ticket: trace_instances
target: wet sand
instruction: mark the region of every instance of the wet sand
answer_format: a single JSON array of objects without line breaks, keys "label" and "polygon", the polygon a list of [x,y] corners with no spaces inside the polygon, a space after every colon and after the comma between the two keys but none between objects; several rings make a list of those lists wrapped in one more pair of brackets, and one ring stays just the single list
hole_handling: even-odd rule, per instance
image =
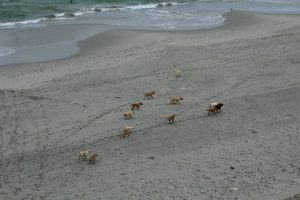
[{"label": "wet sand", "polygon": [[[60,60],[39,63],[4,66],[0,69],[0,103],[1,163],[0,196],[6,199],[152,199],[283,199],[300,191],[300,149],[299,145],[300,89],[300,39],[300,15],[270,15],[236,12],[226,14],[226,26],[208,30],[171,32],[132,30],[112,30],[99,34],[79,43],[81,51],[76,55]],[[78,161],[79,149],[88,148],[99,155],[95,165],[89,165],[87,161]],[[129,110],[131,103],[141,100],[144,104],[140,110],[135,111],[133,120],[123,120],[122,112]],[[206,110],[210,102],[224,102],[223,111],[208,118]],[[128,138],[120,139],[121,128],[127,125],[135,127],[133,133]],[[168,96],[179,95],[184,98],[181,104],[170,106]],[[157,93],[153,100],[143,100],[143,93],[155,89]],[[173,113],[177,115],[175,123],[171,125],[164,118]],[[181,77],[175,77],[175,71],[179,65],[184,70]]]}]

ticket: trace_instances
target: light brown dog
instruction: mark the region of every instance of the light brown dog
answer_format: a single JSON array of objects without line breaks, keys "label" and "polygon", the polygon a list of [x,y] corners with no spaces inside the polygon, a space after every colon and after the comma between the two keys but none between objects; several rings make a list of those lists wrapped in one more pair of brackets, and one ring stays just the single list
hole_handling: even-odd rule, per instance
[{"label": "light brown dog", "polygon": [[124,119],[129,119],[133,118],[133,113],[135,113],[131,110],[132,111],[124,112],[123,115]]},{"label": "light brown dog", "polygon": [[89,159],[89,164],[95,164],[96,160],[97,154],[93,154]]},{"label": "light brown dog", "polygon": [[134,110],[136,107],[136,109],[140,109],[140,106],[144,104],[141,102],[137,102],[130,105],[131,106],[131,110]]},{"label": "light brown dog", "polygon": [[175,122],[175,119],[176,115],[174,114],[166,118],[169,122],[169,124],[171,124]]},{"label": "light brown dog", "polygon": [[121,134],[122,138],[126,138],[125,137],[130,135],[132,132],[134,128],[129,126],[125,126],[127,127],[124,127],[122,131],[122,136]]},{"label": "light brown dog", "polygon": [[177,103],[181,104],[180,100],[183,100],[183,97],[179,96],[172,96],[174,97],[169,97],[170,101],[170,104],[177,104]]},{"label": "light brown dog", "polygon": [[176,77],[180,77],[182,75],[182,71],[180,67],[179,69],[176,70]]},{"label": "light brown dog", "polygon": [[89,149],[85,150],[80,150],[79,155],[79,160],[86,160],[87,159],[87,155],[91,152],[90,151]]},{"label": "light brown dog", "polygon": [[151,98],[152,100],[155,93],[155,90],[151,91],[153,92],[148,92],[144,94],[144,101],[146,99],[150,99]]},{"label": "light brown dog", "polygon": [[211,103],[208,109],[207,108],[208,114],[208,116],[215,114],[222,111],[221,108],[222,108],[224,104],[222,103]]}]

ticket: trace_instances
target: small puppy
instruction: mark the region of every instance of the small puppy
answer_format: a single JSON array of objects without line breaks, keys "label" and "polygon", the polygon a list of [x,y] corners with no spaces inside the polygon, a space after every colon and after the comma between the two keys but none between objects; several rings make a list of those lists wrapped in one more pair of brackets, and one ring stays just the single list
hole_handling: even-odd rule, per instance
[{"label": "small puppy", "polygon": [[132,111],[124,112],[123,115],[124,119],[129,119],[133,118],[133,113],[135,113],[131,110]]},{"label": "small puppy", "polygon": [[149,99],[151,98],[152,100],[155,93],[155,90],[151,91],[153,92],[148,92],[144,94],[144,101],[146,98]]},{"label": "small puppy", "polygon": [[136,107],[136,109],[140,109],[140,106],[144,104],[141,102],[137,102],[130,105],[131,106],[131,110],[134,110]]},{"label": "small puppy", "polygon": [[176,115],[174,114],[166,118],[169,122],[169,124],[171,124],[175,122],[175,119]]},{"label": "small puppy", "polygon": [[174,97],[169,97],[170,101],[170,104],[177,104],[177,103],[181,104],[180,100],[183,100],[183,97],[179,96],[172,96]]},{"label": "small puppy", "polygon": [[121,134],[122,138],[126,138],[125,137],[130,135],[132,132],[134,128],[129,126],[128,126],[124,127],[124,128],[122,132],[122,136]]}]

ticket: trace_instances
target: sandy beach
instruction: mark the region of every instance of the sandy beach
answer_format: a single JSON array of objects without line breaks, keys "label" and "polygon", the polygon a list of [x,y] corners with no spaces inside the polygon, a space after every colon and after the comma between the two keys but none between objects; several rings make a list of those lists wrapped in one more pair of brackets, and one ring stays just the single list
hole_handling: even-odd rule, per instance
[{"label": "sandy beach", "polygon": [[[122,200],[128,199],[151,200],[174,199],[197,200],[201,199],[280,200],[300,192],[300,104],[300,15],[279,15],[232,12],[225,15],[226,20],[224,26],[207,30],[176,31],[112,30],[101,33],[79,43],[80,52],[67,58],[39,63],[9,65],[0,67],[0,144],[1,148],[0,175],[0,199],[6,200],[27,199],[45,199],[50,200],[81,199]],[[79,150],[88,148],[98,155],[96,163],[91,165],[86,161],[78,161]],[[224,102],[223,111],[208,118],[206,110],[211,102]],[[124,120],[122,114],[130,109],[130,104],[136,101],[142,101],[144,105],[134,112],[134,119]],[[127,138],[120,139],[121,130],[125,125],[134,127],[133,133]],[[183,96],[182,104],[170,105],[168,96]],[[156,94],[153,99],[143,100],[144,93],[156,89]],[[177,115],[175,123],[170,125],[165,118],[173,113]],[[179,65],[182,70],[182,76],[176,77],[175,72]]]}]

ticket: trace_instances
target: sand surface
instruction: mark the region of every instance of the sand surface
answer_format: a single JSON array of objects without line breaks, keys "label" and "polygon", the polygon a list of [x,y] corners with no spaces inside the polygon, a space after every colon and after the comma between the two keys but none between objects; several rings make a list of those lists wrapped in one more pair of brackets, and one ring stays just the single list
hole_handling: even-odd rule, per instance
[{"label": "sand surface", "polygon": [[[82,51],[75,56],[50,62],[4,66],[0,70],[0,143],[1,147],[0,178],[0,199],[6,200],[27,199],[73,199],[109,199],[114,200],[137,199],[145,200],[180,199],[262,199],[267,200],[282,199],[300,192],[300,135],[299,131],[300,117],[300,15],[269,15],[233,12],[226,15],[226,26],[209,30],[174,32],[167,32],[132,30],[112,30],[93,37],[80,43]],[[95,165],[89,165],[87,161],[78,161],[79,149],[88,148],[99,155]],[[129,110],[130,104],[140,100],[145,104],[141,109],[135,112],[133,120],[123,120],[122,113]],[[224,102],[223,112],[208,118],[206,111],[210,102]],[[120,129],[127,125],[136,128],[129,138],[120,139]],[[184,98],[181,105],[169,105],[168,96],[179,95]],[[155,89],[157,93],[153,100],[143,100],[143,93]],[[173,113],[177,115],[176,122],[170,126],[164,118]],[[175,78],[176,67],[180,65],[184,72],[181,77]]]}]

